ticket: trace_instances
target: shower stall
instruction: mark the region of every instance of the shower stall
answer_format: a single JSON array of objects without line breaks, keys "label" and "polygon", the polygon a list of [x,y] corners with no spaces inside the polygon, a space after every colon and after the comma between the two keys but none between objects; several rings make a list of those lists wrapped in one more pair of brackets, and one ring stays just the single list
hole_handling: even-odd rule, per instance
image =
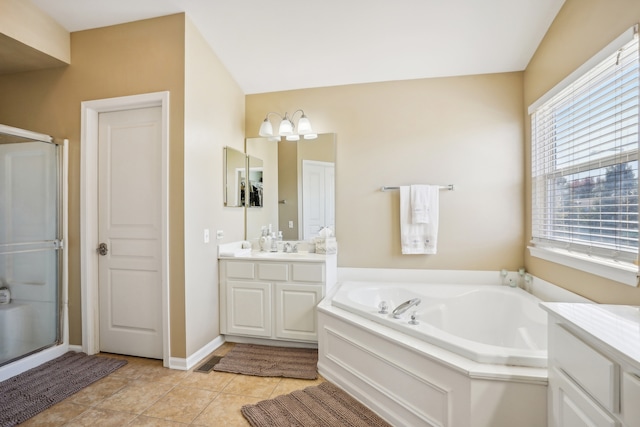
[{"label": "shower stall", "polygon": [[64,247],[65,218],[63,184],[66,161],[66,142],[57,145],[50,136],[7,126],[0,126],[0,370],[19,364],[24,359],[33,359],[32,365],[38,365],[38,359],[35,355],[65,344],[66,326],[66,286],[66,259]]}]

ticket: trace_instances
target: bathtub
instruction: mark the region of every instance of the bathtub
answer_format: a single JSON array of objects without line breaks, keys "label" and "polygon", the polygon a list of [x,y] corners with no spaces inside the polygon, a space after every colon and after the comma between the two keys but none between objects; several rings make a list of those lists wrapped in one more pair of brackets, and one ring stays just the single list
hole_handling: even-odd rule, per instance
[{"label": "bathtub", "polygon": [[[323,377],[341,387],[395,426],[455,427],[546,427],[547,397],[547,374],[546,313],[538,307],[539,299],[521,289],[502,286],[499,272],[413,271],[374,269],[349,269],[349,274],[339,271],[339,284],[318,306],[318,371]],[[420,298],[421,302],[396,319],[390,314],[395,307],[412,298]],[[388,314],[377,313],[382,300],[389,306]],[[413,313],[418,325],[408,324]]]},{"label": "bathtub", "polygon": [[[343,283],[331,301],[332,305],[465,357],[475,362],[516,366],[547,367],[547,315],[539,306],[539,299],[517,287],[513,288],[499,285],[435,284],[372,283],[351,281]],[[390,314],[394,308],[413,298],[420,298],[420,304],[410,308],[398,319]],[[385,302],[389,313],[381,314],[378,306]],[[411,314],[415,316],[415,321],[410,323]]]}]

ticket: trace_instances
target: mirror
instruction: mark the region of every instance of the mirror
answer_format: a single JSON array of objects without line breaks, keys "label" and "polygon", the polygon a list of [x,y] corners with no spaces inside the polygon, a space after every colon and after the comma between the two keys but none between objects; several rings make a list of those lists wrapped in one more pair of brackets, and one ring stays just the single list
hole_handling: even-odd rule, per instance
[{"label": "mirror", "polygon": [[335,134],[320,134],[317,139],[292,142],[284,140],[279,142],[270,141],[266,138],[247,138],[245,149],[248,156],[263,159],[262,172],[264,176],[263,189],[263,209],[246,209],[246,223],[245,238],[250,241],[259,238],[262,226],[272,224],[273,231],[282,230],[284,240],[308,240],[318,235],[320,227],[329,226],[335,231],[335,181],[336,139]]},{"label": "mirror", "polygon": [[224,147],[224,205],[228,207],[241,207],[245,205],[246,191],[246,157],[244,153],[229,147]]}]

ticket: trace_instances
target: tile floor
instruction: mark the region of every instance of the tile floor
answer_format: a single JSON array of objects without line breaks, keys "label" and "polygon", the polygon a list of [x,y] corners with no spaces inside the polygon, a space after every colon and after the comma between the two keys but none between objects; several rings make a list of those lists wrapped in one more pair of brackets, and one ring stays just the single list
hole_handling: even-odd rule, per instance
[{"label": "tile floor", "polygon": [[[249,376],[213,371],[206,373],[172,370],[162,367],[162,361],[122,356],[108,355],[127,359],[128,363],[113,373],[25,422],[22,426],[72,427],[81,426],[179,426],[183,425],[202,426],[250,426],[239,411],[242,405],[256,402],[324,382],[320,376],[317,380],[299,380],[293,379]],[[211,354],[224,356],[232,347],[233,343],[226,343]]]}]

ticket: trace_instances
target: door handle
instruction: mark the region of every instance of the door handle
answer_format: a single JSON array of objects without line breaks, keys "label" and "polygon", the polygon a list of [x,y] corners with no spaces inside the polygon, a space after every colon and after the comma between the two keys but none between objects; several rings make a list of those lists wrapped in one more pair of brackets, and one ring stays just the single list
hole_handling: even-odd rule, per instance
[{"label": "door handle", "polygon": [[100,243],[97,249],[97,251],[99,254],[99,255],[103,256],[107,255],[108,251],[108,248],[106,243]]}]

